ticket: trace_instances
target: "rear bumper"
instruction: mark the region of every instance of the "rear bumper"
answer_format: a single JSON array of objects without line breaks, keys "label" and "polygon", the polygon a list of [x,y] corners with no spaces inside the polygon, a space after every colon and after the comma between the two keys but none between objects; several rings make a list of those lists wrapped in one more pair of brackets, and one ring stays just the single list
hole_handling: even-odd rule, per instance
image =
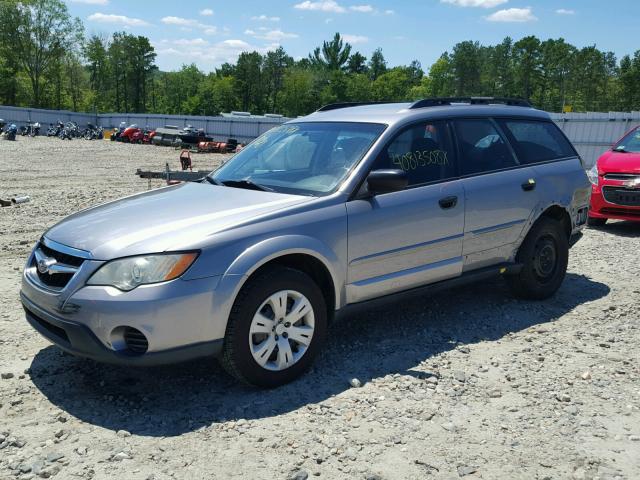
[{"label": "rear bumper", "polygon": [[149,352],[139,355],[108,349],[86,325],[61,319],[39,308],[21,293],[21,299],[27,319],[31,326],[47,339],[65,351],[74,355],[93,359],[100,362],[132,366],[148,366],[177,363],[197,358],[219,354],[222,348],[223,339],[188,345],[166,350]]},{"label": "rear bumper", "polygon": [[602,185],[592,187],[591,201],[591,205],[588,217],[595,218],[614,219],[630,221],[640,221],[640,207],[620,205],[608,202],[605,199],[602,192],[602,187],[607,186],[619,186],[616,184],[611,184],[605,183]]}]

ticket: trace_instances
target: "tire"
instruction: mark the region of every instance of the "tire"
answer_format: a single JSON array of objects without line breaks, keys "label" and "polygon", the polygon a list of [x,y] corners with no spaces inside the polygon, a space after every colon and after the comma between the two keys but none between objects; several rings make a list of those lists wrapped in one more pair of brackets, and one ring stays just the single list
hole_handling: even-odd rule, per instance
[{"label": "tire", "polygon": [[602,227],[606,224],[607,220],[606,218],[602,218],[588,217],[587,220],[587,225],[591,227]]},{"label": "tire", "polygon": [[519,274],[508,277],[508,283],[514,295],[520,298],[532,300],[541,300],[551,297],[559,288],[565,277],[568,261],[569,244],[566,233],[561,222],[544,216],[536,222],[526,237],[515,259],[524,266]]},{"label": "tire", "polygon": [[[264,388],[273,388],[292,381],[301,375],[309,368],[325,341],[327,326],[327,317],[326,306],[322,292],[316,283],[306,274],[297,270],[283,267],[274,267],[264,271],[248,281],[242,288],[235,301],[228,321],[221,359],[221,363],[230,374],[245,383]],[[270,300],[279,296],[287,299],[286,315],[282,319],[277,318],[277,308],[273,309]],[[292,324],[285,321],[291,313],[292,303],[299,306],[304,303],[303,299],[307,300],[306,309],[300,310],[307,312]],[[304,345],[293,338],[294,332],[299,339],[301,332],[304,332]],[[281,366],[277,363],[282,359],[290,359],[290,366]],[[264,366],[257,362],[256,357],[263,358]],[[266,332],[255,333],[255,328],[262,329]]]}]

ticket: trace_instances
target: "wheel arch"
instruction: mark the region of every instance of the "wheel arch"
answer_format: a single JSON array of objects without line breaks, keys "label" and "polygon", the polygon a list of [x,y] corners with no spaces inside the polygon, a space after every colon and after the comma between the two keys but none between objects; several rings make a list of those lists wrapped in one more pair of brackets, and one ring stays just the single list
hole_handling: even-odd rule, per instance
[{"label": "wheel arch", "polygon": [[301,271],[310,276],[318,285],[323,293],[327,307],[328,318],[332,318],[335,310],[341,306],[343,297],[343,280],[345,276],[343,270],[336,254],[326,245],[314,238],[295,235],[296,236],[279,237],[263,241],[246,250],[229,266],[224,274],[219,287],[229,295],[231,305],[235,300],[238,294],[247,281],[267,268],[278,265],[296,269]]}]

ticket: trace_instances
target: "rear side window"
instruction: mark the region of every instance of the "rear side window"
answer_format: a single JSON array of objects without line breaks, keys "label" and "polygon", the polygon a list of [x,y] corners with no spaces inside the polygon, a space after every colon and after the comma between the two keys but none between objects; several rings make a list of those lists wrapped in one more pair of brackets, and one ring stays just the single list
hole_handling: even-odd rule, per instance
[{"label": "rear side window", "polygon": [[576,156],[576,154],[568,141],[562,134],[554,123],[542,121],[512,120],[501,120],[499,123],[506,133],[512,137],[510,139],[515,150],[519,161],[523,164],[528,164]]},{"label": "rear side window", "polygon": [[518,164],[505,140],[490,119],[467,119],[454,121],[456,135],[462,157],[460,162],[463,176],[514,167]]},{"label": "rear side window", "polygon": [[409,186],[419,185],[449,179],[456,176],[456,172],[448,127],[445,121],[430,121],[415,124],[399,133],[388,145],[376,161],[373,169],[401,169],[408,173]]}]

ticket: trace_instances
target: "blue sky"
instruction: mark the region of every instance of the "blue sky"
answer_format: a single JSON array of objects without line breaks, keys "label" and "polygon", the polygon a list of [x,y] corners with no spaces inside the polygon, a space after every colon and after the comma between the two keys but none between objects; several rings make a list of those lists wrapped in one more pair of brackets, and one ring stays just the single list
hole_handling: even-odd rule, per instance
[{"label": "blue sky", "polygon": [[544,39],[561,37],[579,47],[596,44],[600,49],[614,51],[619,57],[640,49],[638,22],[640,18],[640,3],[636,0],[612,0],[604,3],[598,0],[292,0],[261,1],[257,0],[191,0],[180,2],[173,0],[156,0],[152,3],[129,0],[66,0],[71,13],[81,18],[88,33],[110,33],[120,30],[149,37],[156,49],[158,66],[164,70],[177,69],[184,63],[195,62],[203,71],[210,71],[225,61],[234,61],[242,50],[257,50],[263,52],[281,45],[295,58],[305,57],[311,50],[338,31],[346,37],[354,47],[368,57],[375,48],[381,47],[390,65],[407,64],[416,58],[427,68],[440,54],[462,40],[477,40],[485,44],[497,43],[507,35],[516,39],[532,34]]}]

